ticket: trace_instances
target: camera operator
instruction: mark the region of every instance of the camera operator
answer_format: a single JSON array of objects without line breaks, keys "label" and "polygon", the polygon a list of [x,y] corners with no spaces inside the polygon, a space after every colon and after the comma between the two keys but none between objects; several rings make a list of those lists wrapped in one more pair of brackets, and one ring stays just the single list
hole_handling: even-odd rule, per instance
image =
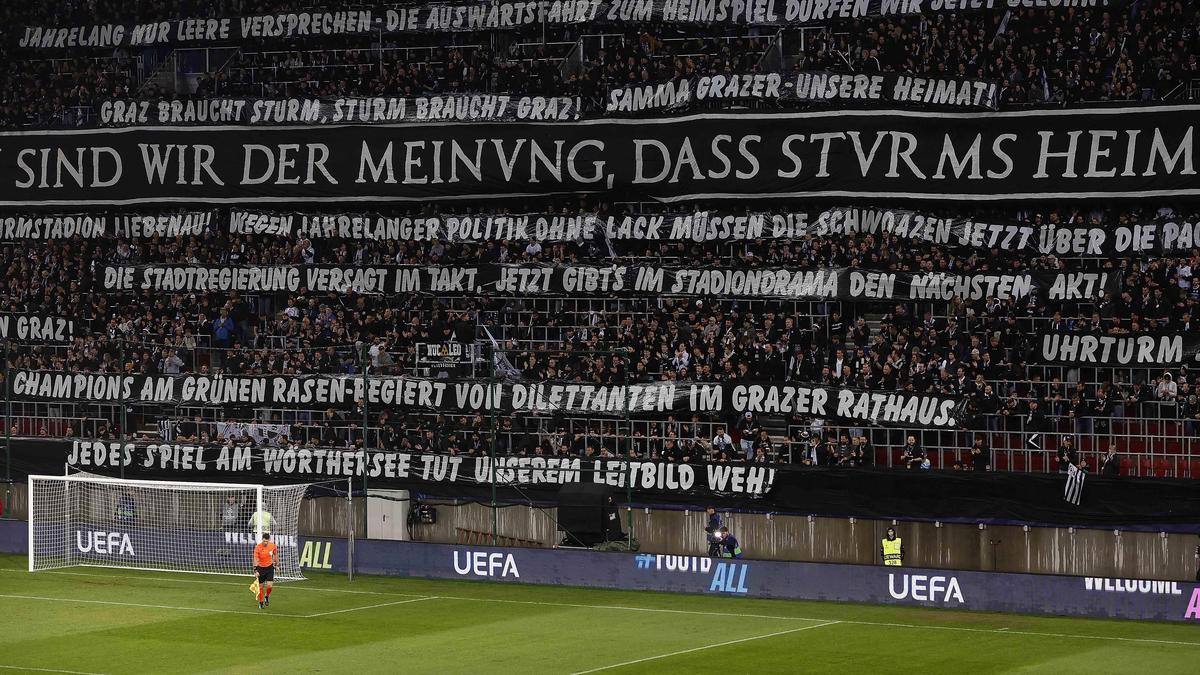
[{"label": "camera operator", "polygon": [[706,538],[708,545],[708,557],[720,557],[721,553],[721,541],[720,534],[721,522],[720,517],[713,506],[706,507],[707,523],[704,529],[706,533]]},{"label": "camera operator", "polygon": [[743,557],[743,552],[737,539],[733,534],[731,534],[726,526],[722,526],[719,531],[720,537],[720,545],[723,550],[721,557],[739,559]]}]

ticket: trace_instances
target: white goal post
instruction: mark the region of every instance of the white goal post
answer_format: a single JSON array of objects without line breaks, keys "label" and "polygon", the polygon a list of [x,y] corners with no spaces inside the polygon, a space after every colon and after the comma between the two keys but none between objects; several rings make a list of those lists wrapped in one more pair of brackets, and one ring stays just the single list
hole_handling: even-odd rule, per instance
[{"label": "white goal post", "polygon": [[252,551],[264,532],[269,532],[278,549],[275,577],[276,581],[302,580],[297,545],[299,510],[308,485],[268,486],[253,484],[207,483],[118,479],[87,474],[61,476],[30,475],[28,497],[28,567],[30,572],[76,566],[110,567],[143,570],[253,576]]}]

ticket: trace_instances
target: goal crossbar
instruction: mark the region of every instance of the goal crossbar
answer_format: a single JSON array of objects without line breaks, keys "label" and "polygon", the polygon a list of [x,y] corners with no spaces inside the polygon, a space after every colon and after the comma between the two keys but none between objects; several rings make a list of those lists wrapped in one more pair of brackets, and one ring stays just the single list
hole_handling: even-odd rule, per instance
[{"label": "goal crossbar", "polygon": [[155,488],[167,488],[171,487],[190,488],[231,489],[254,489],[262,487],[269,487],[259,484],[237,483],[213,483],[182,481],[163,481],[139,479],[127,479],[98,476],[89,474],[57,475],[31,475],[27,476],[30,480],[39,479],[72,482],[104,483]]}]

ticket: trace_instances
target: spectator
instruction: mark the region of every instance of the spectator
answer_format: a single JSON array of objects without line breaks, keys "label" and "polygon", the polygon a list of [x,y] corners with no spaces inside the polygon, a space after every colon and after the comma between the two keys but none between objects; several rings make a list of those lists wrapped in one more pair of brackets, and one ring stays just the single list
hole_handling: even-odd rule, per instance
[{"label": "spectator", "polygon": [[1078,463],[1078,455],[1073,443],[1072,437],[1068,435],[1062,437],[1057,453],[1058,467],[1059,472],[1063,473],[1067,472],[1070,466]]},{"label": "spectator", "polygon": [[742,453],[745,459],[749,460],[753,458],[754,450],[754,440],[757,433],[757,429],[752,411],[746,411],[738,421],[737,425],[735,430],[739,437],[739,442]]},{"label": "spectator", "polygon": [[902,463],[908,468],[928,468],[928,459],[925,451],[917,442],[914,436],[908,435],[902,448],[901,459]]},{"label": "spectator", "polygon": [[976,434],[970,450],[970,461],[969,468],[974,471],[988,471],[991,467],[991,451],[982,434]]},{"label": "spectator", "polygon": [[1182,420],[1186,436],[1192,438],[1200,437],[1200,401],[1196,393],[1191,393],[1179,405],[1179,415]]},{"label": "spectator", "polygon": [[1178,387],[1171,372],[1164,372],[1163,376],[1159,379],[1156,388],[1155,395],[1159,400],[1171,402],[1175,400],[1178,393]]},{"label": "spectator", "polygon": [[224,309],[220,309],[219,316],[212,322],[212,333],[215,345],[219,348],[225,349],[229,348],[232,344],[235,329],[235,325],[233,321],[229,316],[228,310]]},{"label": "spectator", "polygon": [[1108,451],[1103,461],[1101,471],[1101,475],[1108,477],[1116,477],[1120,475],[1121,461],[1117,453],[1116,444],[1109,443]]},{"label": "spectator", "polygon": [[168,348],[163,350],[163,357],[160,362],[159,368],[162,373],[167,374],[180,374],[184,365],[184,361],[176,354],[174,350]]},{"label": "spectator", "polygon": [[733,442],[732,438],[726,433],[723,426],[717,426],[715,435],[712,440],[712,450],[715,455],[728,454],[732,453]]},{"label": "spectator", "polygon": [[758,432],[758,436],[754,443],[754,462],[765,462],[769,458],[774,456],[774,448],[767,430],[761,428]]},{"label": "spectator", "polygon": [[227,502],[222,511],[222,528],[226,531],[237,531],[240,527],[240,523],[244,522],[242,512],[242,507],[236,495],[231,494],[227,498]]}]

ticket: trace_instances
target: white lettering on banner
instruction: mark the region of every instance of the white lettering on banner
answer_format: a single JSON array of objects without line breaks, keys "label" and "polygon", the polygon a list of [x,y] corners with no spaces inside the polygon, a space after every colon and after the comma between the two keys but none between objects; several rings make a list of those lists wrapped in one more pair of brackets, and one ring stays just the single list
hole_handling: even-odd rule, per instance
[{"label": "white lettering on banner", "polygon": [[100,555],[115,555],[136,557],[129,535],[125,533],[98,531],[84,531],[76,530],[76,537],[77,549],[82,553],[94,553]]},{"label": "white lettering on banner", "polygon": [[[300,568],[321,569],[329,570],[333,568],[330,560],[333,542],[306,541],[299,558],[299,563]],[[323,548],[323,558],[322,555],[322,546]]]},{"label": "white lettering on banner", "polygon": [[132,461],[132,454],[136,446],[131,443],[123,444],[117,442],[91,441],[83,441],[77,440],[72,442],[72,446],[68,454],[66,464],[73,466],[96,467],[112,467],[129,466]]},{"label": "white lettering on banner", "polygon": [[579,458],[527,456],[495,458],[494,469],[492,459],[379,451],[365,457],[362,451],[325,448],[259,448],[190,444],[149,443],[145,444],[75,440],[67,453],[66,462],[73,466],[102,469],[132,466],[153,475],[176,473],[248,473],[301,478],[337,478],[366,475],[375,478],[486,485],[494,480],[502,486],[552,486],[589,481],[614,487],[670,493],[703,490],[751,495],[767,494],[774,482],[776,470],[761,466],[710,465],[699,475],[696,467],[683,463],[651,461],[593,460],[585,463]]},{"label": "white lettering on banner", "polygon": [[989,106],[997,100],[998,85],[993,82],[929,78],[899,75],[895,84],[891,99],[898,102],[906,102],[936,105],[971,106]]},{"label": "white lettering on banner", "polygon": [[1091,591],[1132,593],[1164,595],[1182,595],[1183,591],[1178,582],[1157,580],[1121,579],[1084,577],[1085,590]]},{"label": "white lettering on banner", "polygon": [[804,100],[882,100],[884,75],[814,72],[798,73],[794,82],[794,93],[797,98]]},{"label": "white lettering on banner", "polygon": [[211,227],[214,215],[213,211],[118,216],[114,223],[114,232],[117,236],[136,239],[159,237],[173,238],[193,236],[202,236]]},{"label": "white lettering on banner", "polygon": [[109,232],[107,216],[78,215],[44,216],[10,216],[0,217],[0,239],[7,240],[34,239],[55,240],[79,237],[87,239],[100,238]]},{"label": "white lettering on banner", "polygon": [[123,267],[105,266],[103,274],[104,288],[114,291],[136,289],[164,291],[294,291],[300,290],[302,278],[301,268],[296,266],[276,267],[226,267],[222,268],[157,266]]},{"label": "white lettering on banner", "polygon": [[838,294],[839,271],[834,270],[792,271],[784,269],[754,270],[685,270],[676,271],[669,293],[703,297],[729,295],[794,297],[799,298],[836,298]]},{"label": "white lettering on banner", "polygon": [[674,82],[611,89],[605,108],[605,112],[638,112],[651,109],[666,109],[685,105],[691,100],[690,81],[685,79]]},{"label": "white lettering on banner", "polygon": [[519,578],[520,576],[513,554],[504,554],[496,552],[476,551],[460,551],[456,549],[453,553],[453,567],[457,575],[466,576],[471,575],[481,577],[508,577]]},{"label": "white lettering on banner", "polygon": [[261,234],[287,237],[291,235],[294,217],[290,214],[285,214],[250,212],[236,209],[230,211],[229,232],[233,234]]},{"label": "white lettering on banner", "polygon": [[[803,212],[727,214],[704,211],[684,214],[633,214],[603,217],[593,213],[564,214],[494,214],[424,216],[386,216],[370,213],[312,214],[236,210],[231,208],[229,232],[239,234],[395,241],[444,239],[454,241],[574,241],[603,237],[613,240],[733,241],[814,237],[831,238],[885,233],[917,242],[1004,251],[1079,256],[1106,256],[1123,253],[1184,251],[1200,244],[1200,223],[1169,220],[1113,228],[1100,226],[1072,227],[982,222],[895,209],[869,208],[832,208],[813,214]],[[122,233],[122,222],[158,223],[156,230],[145,226],[141,236],[198,234],[212,220],[212,211],[154,216],[129,216],[117,221],[117,231]],[[87,226],[86,237],[104,234],[103,217],[66,216],[57,218],[58,228],[47,232],[46,238],[76,237],[75,222]],[[0,218],[0,233],[5,239],[38,238],[45,217],[13,218]]]},{"label": "white lettering on banner", "polygon": [[1052,301],[1059,300],[1085,300],[1098,298],[1108,284],[1108,273],[1076,272],[1057,273],[1048,291],[1048,299]]},{"label": "white lettering on banner", "polygon": [[910,297],[915,300],[934,300],[949,301],[954,299],[971,300],[982,300],[989,297],[994,297],[1001,300],[1018,299],[1028,296],[1034,287],[1032,275],[957,275],[938,272],[914,275],[910,287]]},{"label": "white lettering on banner", "polygon": [[186,18],[126,25],[114,24],[71,26],[24,26],[17,43],[24,48],[110,47],[224,43],[245,38],[274,38],[371,33],[378,30],[388,33],[427,31],[480,31],[514,29],[535,24],[578,24],[602,19],[611,22],[717,23],[778,26],[877,16],[926,15],[1009,7],[1106,7],[1111,0],[897,0],[660,0],[516,0],[481,3],[434,1],[426,4],[387,9],[381,17],[368,10],[294,12],[251,16]]},{"label": "white lettering on banner", "polygon": [[661,571],[669,571],[705,574],[712,570],[713,559],[708,557],[680,555],[673,555],[655,554],[655,569]]},{"label": "white lettering on banner", "polygon": [[[903,392],[882,392],[806,384],[775,384],[665,383],[638,385],[598,385],[579,383],[486,383],[474,380],[451,381],[412,377],[382,377],[369,380],[365,392],[363,379],[336,375],[271,376],[129,375],[17,370],[12,375],[12,394],[20,400],[128,401],[210,405],[248,404],[345,406],[359,399],[384,405],[456,412],[513,411],[580,412],[619,414],[627,412],[744,412],[810,415],[884,424],[955,427],[963,400],[955,397]],[[653,477],[658,480],[687,482],[686,475]],[[1159,352],[1166,359],[1179,351]]]},{"label": "white lettering on banner", "polygon": [[0,339],[11,339],[43,343],[56,342],[70,342],[74,336],[74,322],[65,318],[22,315],[14,315],[2,314],[0,318]]},{"label": "white lettering on banner", "polygon": [[[230,544],[239,544],[254,545],[258,543],[258,539],[255,532],[233,532],[227,531],[223,533],[225,543]],[[298,538],[294,535],[273,533],[271,540],[280,546],[294,548],[298,548]]]},{"label": "white lettering on banner", "polygon": [[[954,576],[911,574],[906,573],[898,575],[889,572],[888,577],[888,590],[892,598],[903,600],[910,597],[915,600],[925,602],[938,602],[945,604],[953,601],[960,605],[965,603],[958,581]],[[900,576],[900,589],[896,588],[896,576]]]},{"label": "white lettering on banner", "polygon": [[775,469],[753,466],[718,464],[706,465],[709,489],[716,492],[733,492],[749,494],[764,494],[774,482]]},{"label": "white lettering on banner", "polygon": [[[1083,335],[1051,333],[1042,335],[1040,355],[1045,361],[1056,362],[1117,365],[1167,365],[1185,362],[1184,335],[1139,335],[1133,336],[1111,335]],[[1190,348],[1192,361],[1200,362],[1200,351],[1194,344]]]},{"label": "white lettering on banner", "polygon": [[97,401],[119,400],[131,396],[134,377],[117,375],[95,374],[48,373],[33,371],[17,371],[13,376],[13,396],[26,396],[38,398],[63,400],[78,399]]},{"label": "white lettering on banner", "polygon": [[103,25],[60,27],[25,26],[24,33],[20,39],[19,46],[29,48],[94,47],[99,48],[115,47],[121,45],[126,37],[126,27],[122,25],[107,24]]},{"label": "white lettering on banner", "polygon": [[[316,125],[354,123],[365,124],[436,121],[570,121],[583,117],[582,100],[577,97],[512,96],[491,94],[447,94],[408,98],[390,97],[321,99],[307,98],[272,99],[228,98],[164,101],[151,108],[148,102],[105,101],[99,105],[99,122],[106,126],[161,125],[167,126],[212,125],[260,125],[293,124]],[[157,160],[160,164],[172,150],[159,146]]]},{"label": "white lettering on banner", "polygon": [[331,12],[307,12],[271,15],[252,16],[239,18],[241,37],[273,37],[312,36],[364,33],[373,32],[371,10]]},{"label": "white lettering on banner", "polygon": [[697,79],[696,98],[700,100],[719,98],[779,98],[782,78],[777,73],[737,74],[702,76]]}]

